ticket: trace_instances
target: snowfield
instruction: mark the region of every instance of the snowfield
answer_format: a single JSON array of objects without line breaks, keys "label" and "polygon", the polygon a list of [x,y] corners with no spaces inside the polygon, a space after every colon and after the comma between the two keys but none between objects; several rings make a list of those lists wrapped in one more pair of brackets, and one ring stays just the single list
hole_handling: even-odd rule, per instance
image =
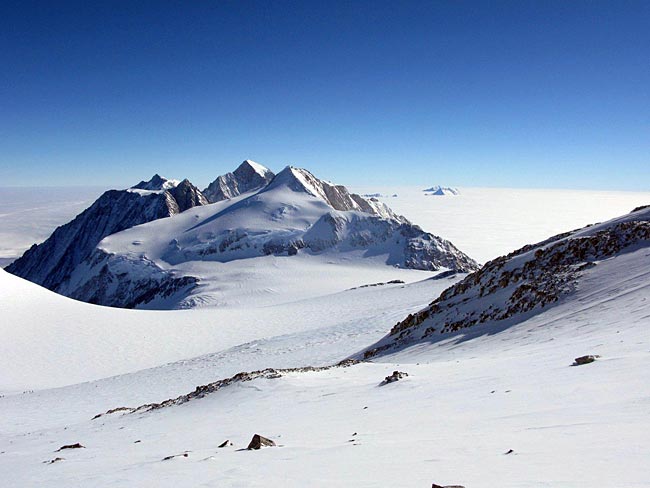
[{"label": "snowfield", "polygon": [[[134,413],[123,411],[92,418],[111,409],[161,402],[244,371],[331,365],[360,354],[409,314],[422,309],[465,275],[432,279],[437,273],[393,268],[350,256],[338,261],[332,256],[276,256],[220,263],[226,276],[221,302],[191,310],[161,311],[124,310],[95,306],[65,298],[0,270],[0,487],[138,486],[430,487],[432,483],[470,488],[516,488],[649,487],[650,427],[647,365],[650,358],[650,246],[640,244],[584,270],[569,295],[551,307],[538,310],[519,321],[478,325],[432,340],[414,343],[363,363],[317,371],[270,372],[247,381],[237,381],[187,403]],[[410,194],[399,189],[366,189],[400,194],[386,203],[428,231],[444,236],[481,261],[574,228],[620,215],[650,201],[650,195],[602,192],[463,190],[452,198],[424,197],[419,187]],[[244,450],[256,432],[275,441],[278,447]],[[101,244],[135,252],[134,242],[121,236]],[[576,356],[600,355],[591,365],[571,366]],[[409,374],[399,381],[382,385],[382,379],[396,370]],[[56,452],[60,447],[77,443],[85,447]],[[359,287],[394,280],[405,282]],[[155,233],[146,247],[155,249]],[[227,439],[234,445],[218,448]]]}]

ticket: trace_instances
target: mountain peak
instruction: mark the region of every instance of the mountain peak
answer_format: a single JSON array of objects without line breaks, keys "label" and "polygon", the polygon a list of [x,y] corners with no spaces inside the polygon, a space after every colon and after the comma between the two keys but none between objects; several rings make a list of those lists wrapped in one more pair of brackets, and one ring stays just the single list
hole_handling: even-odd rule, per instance
[{"label": "mountain peak", "polygon": [[273,175],[272,171],[268,168],[254,161],[247,159],[242,162],[237,169],[233,172],[234,174],[243,173],[250,173],[251,171],[263,177],[267,177],[269,174]]},{"label": "mountain peak", "polygon": [[232,172],[227,173],[216,178],[207,188],[203,190],[203,193],[210,203],[226,200],[247,192],[257,190],[266,186],[272,180],[275,175],[271,170],[262,165],[251,160],[245,160]]},{"label": "mountain peak", "polygon": [[375,199],[368,200],[357,194],[351,193],[344,185],[336,185],[317,178],[309,171],[303,168],[299,168],[289,165],[278,174],[264,191],[269,191],[283,186],[293,191],[306,193],[322,200],[333,209],[341,211],[358,211],[406,223],[406,219],[394,213],[389,207]]},{"label": "mountain peak", "polygon": [[445,187],[438,185],[426,189],[422,191],[430,195],[440,196],[453,195],[460,195],[459,189],[450,187]]},{"label": "mountain peak", "polygon": [[148,181],[144,181],[144,180],[133,186],[130,188],[153,191],[167,190],[178,186],[179,182],[178,180],[171,180],[161,176],[157,173]]}]

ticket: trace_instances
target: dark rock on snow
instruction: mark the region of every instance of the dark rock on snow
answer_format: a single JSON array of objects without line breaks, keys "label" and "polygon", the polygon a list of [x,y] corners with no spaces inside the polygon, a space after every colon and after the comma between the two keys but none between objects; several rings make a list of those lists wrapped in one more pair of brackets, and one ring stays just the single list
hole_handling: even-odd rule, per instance
[{"label": "dark rock on snow", "polygon": [[247,448],[249,450],[257,450],[263,447],[272,447],[276,446],[275,442],[272,440],[262,436],[258,434],[255,434],[249,444]]},{"label": "dark rock on snow", "polygon": [[586,355],[577,358],[576,357],[572,366],[576,366],[588,364],[594,362],[597,358],[601,357],[597,355]]},{"label": "dark rock on snow", "polygon": [[57,452],[68,449],[74,449],[85,448],[85,446],[84,446],[79,443],[74,443],[76,444],[65,445],[61,446],[57,451],[54,452]]},{"label": "dark rock on snow", "polygon": [[386,384],[398,381],[403,378],[408,376],[408,373],[405,372],[395,371],[393,373],[385,378],[383,383]]}]

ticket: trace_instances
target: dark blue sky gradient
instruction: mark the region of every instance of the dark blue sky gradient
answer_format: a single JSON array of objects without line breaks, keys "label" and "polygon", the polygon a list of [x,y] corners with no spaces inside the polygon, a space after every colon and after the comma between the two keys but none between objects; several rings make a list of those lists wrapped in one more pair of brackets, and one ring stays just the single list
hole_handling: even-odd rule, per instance
[{"label": "dark blue sky gradient", "polygon": [[279,171],[287,163],[309,168],[318,176],[346,184],[403,184],[635,189],[650,190],[650,2],[590,1],[435,2],[361,1],[300,2],[266,1],[102,2],[3,2],[0,10],[0,169],[3,185],[91,184],[125,186],[159,172],[170,177],[185,177],[202,186],[248,157]]}]

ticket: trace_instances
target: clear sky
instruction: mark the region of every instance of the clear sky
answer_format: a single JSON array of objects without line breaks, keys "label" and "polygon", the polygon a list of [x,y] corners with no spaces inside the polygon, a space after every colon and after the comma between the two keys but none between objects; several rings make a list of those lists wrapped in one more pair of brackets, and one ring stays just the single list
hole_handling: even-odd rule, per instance
[{"label": "clear sky", "polygon": [[320,177],[351,185],[421,184],[430,185],[547,187],[650,190],[650,2],[600,1],[304,1],[151,1],[70,2],[62,1],[0,3],[0,176],[2,185],[104,185],[127,186],[158,172],[169,177],[187,177],[201,187],[248,157],[277,171],[288,164],[306,167]]}]

